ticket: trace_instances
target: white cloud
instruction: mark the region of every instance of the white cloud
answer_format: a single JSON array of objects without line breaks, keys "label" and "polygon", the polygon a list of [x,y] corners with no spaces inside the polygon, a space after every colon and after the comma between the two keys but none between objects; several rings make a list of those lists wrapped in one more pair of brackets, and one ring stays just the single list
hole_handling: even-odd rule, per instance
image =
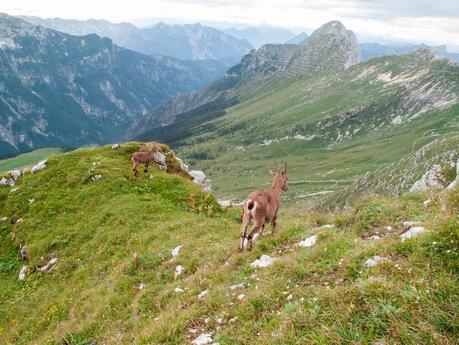
[{"label": "white cloud", "polygon": [[424,42],[430,44],[447,44],[451,47],[459,46],[459,0],[346,0],[282,0],[133,0],[129,1],[97,0],[60,1],[56,0],[1,0],[0,11],[15,15],[32,15],[44,17],[57,17],[83,19],[94,18],[106,19],[114,21],[125,21],[142,22],[141,18],[153,18],[181,22],[199,22],[197,21],[244,23],[255,25],[267,25],[313,29],[331,20],[340,20],[349,28],[366,37],[377,37],[388,40],[407,40],[415,43]]}]

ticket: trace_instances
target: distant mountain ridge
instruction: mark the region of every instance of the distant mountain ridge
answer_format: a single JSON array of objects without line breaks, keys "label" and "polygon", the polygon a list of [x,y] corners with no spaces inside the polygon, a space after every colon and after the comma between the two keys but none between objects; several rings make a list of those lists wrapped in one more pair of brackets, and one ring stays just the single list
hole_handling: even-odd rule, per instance
[{"label": "distant mountain ridge", "polygon": [[364,61],[376,57],[391,55],[400,55],[412,52],[418,49],[425,48],[434,48],[439,57],[447,58],[459,63],[459,53],[452,53],[447,50],[446,46],[442,45],[433,47],[423,44],[397,45],[386,45],[378,43],[368,43],[361,43],[360,45],[362,52],[362,57]]},{"label": "distant mountain ridge", "polygon": [[289,40],[294,38],[296,36],[288,30],[280,28],[272,27],[260,27],[238,28],[233,28],[224,29],[223,31],[228,34],[232,36],[240,39],[244,39],[250,43],[253,47],[257,49],[266,44],[273,44],[290,43]]},{"label": "distant mountain ridge", "polygon": [[193,61],[187,62],[168,57],[151,57],[114,45],[110,39],[95,35],[73,36],[32,24],[21,19],[2,14],[0,18],[0,105],[0,157],[8,156],[42,146],[76,146],[104,143],[120,139],[131,122],[174,95],[194,90],[205,84],[214,76],[212,68]]},{"label": "distant mountain ridge", "polygon": [[199,24],[172,25],[161,23],[145,28],[139,28],[129,23],[114,23],[104,20],[70,20],[57,18],[51,19],[45,19],[37,17],[24,17],[20,17],[29,22],[73,35],[81,35],[94,34],[112,39],[115,44],[148,55],[156,54],[169,56],[186,60],[216,60],[221,62],[227,67],[239,62],[240,58],[253,48],[246,40],[233,37],[217,29]]}]

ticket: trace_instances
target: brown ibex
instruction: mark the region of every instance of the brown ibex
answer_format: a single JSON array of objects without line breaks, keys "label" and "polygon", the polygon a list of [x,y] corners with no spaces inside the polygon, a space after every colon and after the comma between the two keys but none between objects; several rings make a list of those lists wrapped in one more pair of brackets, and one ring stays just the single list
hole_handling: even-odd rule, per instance
[{"label": "brown ibex", "polygon": [[147,145],[146,146],[148,150],[147,152],[139,151],[141,152],[135,152],[131,155],[131,159],[133,163],[133,169],[134,175],[135,177],[138,173],[138,172],[137,168],[140,163],[144,164],[144,173],[148,172],[148,165],[152,162],[154,161],[154,155],[156,151],[157,153],[158,148],[156,143],[152,142]]},{"label": "brown ibex", "polygon": [[[271,174],[275,177],[271,188],[266,190],[251,192],[244,202],[242,225],[242,232],[240,236],[240,240],[239,251],[243,251],[245,238],[248,241],[247,246],[248,250],[252,250],[252,240],[257,231],[264,229],[265,223],[271,222],[272,232],[273,234],[275,232],[277,216],[281,201],[281,191],[288,191],[287,163],[285,166]],[[251,221],[254,223],[249,234],[247,236],[247,230],[248,226]]]}]

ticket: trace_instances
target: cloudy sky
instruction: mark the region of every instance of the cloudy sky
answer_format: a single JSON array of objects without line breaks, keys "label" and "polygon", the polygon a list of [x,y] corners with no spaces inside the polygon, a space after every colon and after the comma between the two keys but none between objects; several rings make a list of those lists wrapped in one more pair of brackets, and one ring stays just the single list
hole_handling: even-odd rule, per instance
[{"label": "cloudy sky", "polygon": [[348,28],[356,32],[361,41],[404,41],[416,43],[439,44],[447,44],[450,50],[459,51],[459,0],[283,0],[132,0],[128,1],[100,0],[80,0],[76,1],[50,0],[0,0],[0,11],[15,15],[33,15],[43,17],[56,17],[82,19],[93,18],[132,22],[139,25],[161,20],[168,22],[207,22],[232,24],[267,25],[289,28],[296,32],[305,29],[309,31],[330,20],[340,20]]}]

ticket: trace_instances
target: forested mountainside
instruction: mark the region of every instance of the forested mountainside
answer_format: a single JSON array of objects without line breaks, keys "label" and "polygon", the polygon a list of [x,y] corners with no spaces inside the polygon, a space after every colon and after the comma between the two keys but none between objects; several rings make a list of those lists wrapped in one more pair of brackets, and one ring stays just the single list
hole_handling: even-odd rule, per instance
[{"label": "forested mountainside", "polygon": [[182,61],[174,58],[161,56],[151,57],[114,45],[111,40],[94,35],[74,36],[31,24],[21,19],[5,15],[0,15],[0,89],[0,158],[44,146],[72,147],[91,144],[100,144],[121,139],[132,122],[172,96],[191,91],[198,88],[214,78],[214,66],[196,61]]}]

